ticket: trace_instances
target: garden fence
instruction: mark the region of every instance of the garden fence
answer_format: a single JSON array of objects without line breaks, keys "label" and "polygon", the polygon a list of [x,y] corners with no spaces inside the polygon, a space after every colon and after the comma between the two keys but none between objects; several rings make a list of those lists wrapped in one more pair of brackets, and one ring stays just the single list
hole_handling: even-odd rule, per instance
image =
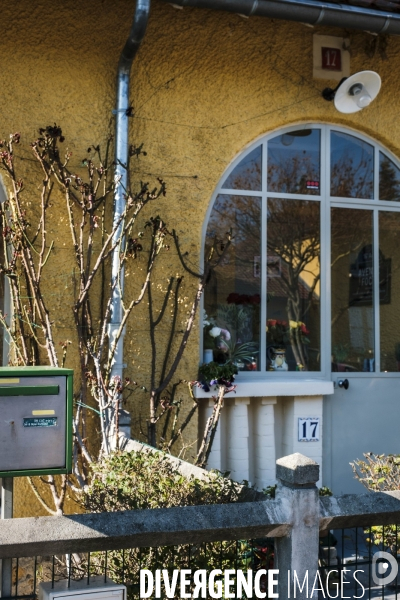
[{"label": "garden fence", "polygon": [[[161,509],[4,520],[0,522],[0,558],[10,569],[5,570],[1,584],[2,598],[36,598],[40,581],[50,581],[54,587],[61,578],[68,586],[77,580],[88,587],[95,575],[127,584],[130,598],[139,598],[139,569],[228,569],[239,570],[278,569],[278,598],[285,599],[295,597],[299,599],[314,597],[336,597],[337,582],[342,579],[342,591],[337,597],[396,598],[400,588],[397,576],[387,585],[376,584],[377,551],[385,550],[397,561],[400,535],[400,492],[372,493],[334,497],[320,497],[316,485],[319,478],[319,465],[299,453],[277,460],[277,486],[275,499],[219,505],[177,507]],[[312,591],[312,582],[318,581],[318,572],[323,588]],[[301,588],[306,578],[309,583]]]}]

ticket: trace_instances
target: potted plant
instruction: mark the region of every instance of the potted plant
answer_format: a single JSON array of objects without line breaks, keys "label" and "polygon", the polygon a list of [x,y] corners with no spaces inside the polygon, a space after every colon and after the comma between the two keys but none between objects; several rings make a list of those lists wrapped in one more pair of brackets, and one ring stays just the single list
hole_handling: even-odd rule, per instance
[{"label": "potted plant", "polygon": [[337,369],[340,373],[341,372],[345,371],[347,367],[346,362],[348,358],[350,349],[349,348],[349,344],[340,343],[333,346],[333,356],[336,363]]},{"label": "potted plant", "polygon": [[257,370],[257,363],[255,358],[258,353],[258,346],[255,342],[245,341],[239,338],[238,331],[245,330],[243,323],[247,316],[246,311],[243,307],[232,305],[219,305],[216,318],[210,317],[205,313],[203,318],[204,334],[204,349],[203,364],[207,364],[214,361],[218,364],[222,365],[230,363],[235,365],[238,370]]},{"label": "potted plant", "polygon": [[[300,371],[305,370],[305,357],[304,346],[310,343],[309,332],[304,322],[292,320],[287,321],[276,319],[267,319],[267,337],[268,347],[267,351],[271,370],[287,370],[286,355],[286,347],[291,346],[297,363],[296,370]],[[279,355],[279,365],[276,367],[276,356]]]}]

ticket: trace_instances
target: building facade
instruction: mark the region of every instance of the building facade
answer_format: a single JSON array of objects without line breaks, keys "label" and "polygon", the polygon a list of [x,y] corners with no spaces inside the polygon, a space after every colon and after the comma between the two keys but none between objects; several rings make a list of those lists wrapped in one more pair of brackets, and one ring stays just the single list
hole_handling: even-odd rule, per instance
[{"label": "building facade", "polygon": [[[212,277],[204,297],[201,316],[187,348],[177,376],[194,380],[199,363],[212,357],[220,361],[234,358],[239,370],[236,393],[227,397],[209,466],[231,471],[235,479],[247,479],[261,488],[274,482],[275,459],[298,450],[322,463],[322,482],[336,493],[360,490],[347,463],[368,451],[396,453],[399,409],[400,317],[396,302],[400,285],[400,126],[398,106],[400,39],[394,35],[374,34],[359,28],[332,26],[176,5],[153,0],[147,30],[131,68],[130,99],[133,108],[129,134],[133,144],[144,143],[147,154],[134,161],[131,176],[134,180],[162,177],[167,183],[167,199],[152,206],[178,234],[183,250],[189,252],[191,264],[201,269],[204,252],[213,236],[231,226],[237,235],[229,253]],[[80,151],[94,143],[104,143],[114,126],[117,62],[129,31],[135,7],[129,0],[90,0],[82,5],[69,1],[3,7],[3,47],[1,137],[18,130],[26,141],[34,137],[39,127],[55,122],[61,124],[78,169]],[[56,314],[59,341],[74,335],[68,308],[72,285],[72,251],[68,249],[66,224],[55,210],[48,228],[56,238],[55,261],[50,267],[48,288]],[[326,87],[334,88],[342,78],[364,70],[377,72],[383,87],[371,105],[355,113],[343,114],[321,96]],[[146,307],[127,328],[124,352],[125,375],[145,382],[151,358]],[[140,438],[147,398],[128,398],[126,406],[132,415],[132,436]],[[194,443],[211,407],[208,393],[202,392],[200,416],[186,431],[185,444]],[[177,255],[172,251],[156,271],[160,282],[181,269]],[[33,194],[36,176],[27,151],[21,166]],[[182,303],[193,296],[196,282],[185,279]],[[203,318],[224,332],[210,342]],[[73,353],[67,366],[78,367]]]}]

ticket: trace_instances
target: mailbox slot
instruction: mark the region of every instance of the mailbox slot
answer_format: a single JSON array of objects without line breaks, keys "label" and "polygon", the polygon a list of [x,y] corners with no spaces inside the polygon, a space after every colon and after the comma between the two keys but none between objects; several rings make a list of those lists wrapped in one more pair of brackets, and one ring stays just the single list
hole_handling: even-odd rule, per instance
[{"label": "mailbox slot", "polygon": [[47,385],[31,387],[29,386],[1,386],[1,379],[0,377],[0,397],[15,396],[32,396],[55,395],[59,395],[59,385]]}]

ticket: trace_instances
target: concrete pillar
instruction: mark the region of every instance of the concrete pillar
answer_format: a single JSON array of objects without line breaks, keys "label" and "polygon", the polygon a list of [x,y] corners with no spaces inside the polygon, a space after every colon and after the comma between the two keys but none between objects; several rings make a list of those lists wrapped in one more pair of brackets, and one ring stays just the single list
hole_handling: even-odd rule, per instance
[{"label": "concrete pillar", "polygon": [[249,430],[248,407],[250,400],[249,398],[236,398],[224,400],[226,405],[224,409],[226,417],[226,469],[231,472],[231,478],[239,482],[245,480],[249,481]]},{"label": "concrete pillar", "polygon": [[[220,471],[224,469],[222,469],[222,447],[221,443],[222,431],[224,423],[224,408],[222,408],[217,428],[215,434],[210,454],[207,463],[207,470],[215,469]],[[206,411],[206,416],[205,423],[211,415],[213,411],[214,405],[214,400],[210,397]]]},{"label": "concrete pillar", "polygon": [[276,458],[274,405],[278,402],[275,396],[266,398],[252,399],[253,417],[253,462],[254,484],[260,490],[268,486],[275,484],[275,464]]},{"label": "concrete pillar", "polygon": [[320,587],[317,577],[318,567],[319,537],[319,497],[318,490],[315,484],[319,478],[319,465],[314,461],[298,453],[279,459],[276,463],[276,475],[278,482],[278,487],[276,493],[276,500],[285,510],[287,522],[291,524],[290,534],[281,538],[275,538],[275,548],[277,564],[275,568],[279,569],[279,581],[278,590],[280,599],[295,598],[302,600],[313,598],[318,599],[318,591],[311,592],[316,581],[316,587]]},{"label": "concrete pillar", "polygon": [[[323,464],[322,460],[323,456],[322,452],[323,404],[323,396],[295,396],[293,400],[293,445],[292,452],[298,452],[312,459],[320,465],[320,478],[317,484],[319,487],[321,484]],[[299,441],[299,418],[308,418],[310,417],[314,418],[317,417],[319,421],[319,437],[318,441]]]}]

